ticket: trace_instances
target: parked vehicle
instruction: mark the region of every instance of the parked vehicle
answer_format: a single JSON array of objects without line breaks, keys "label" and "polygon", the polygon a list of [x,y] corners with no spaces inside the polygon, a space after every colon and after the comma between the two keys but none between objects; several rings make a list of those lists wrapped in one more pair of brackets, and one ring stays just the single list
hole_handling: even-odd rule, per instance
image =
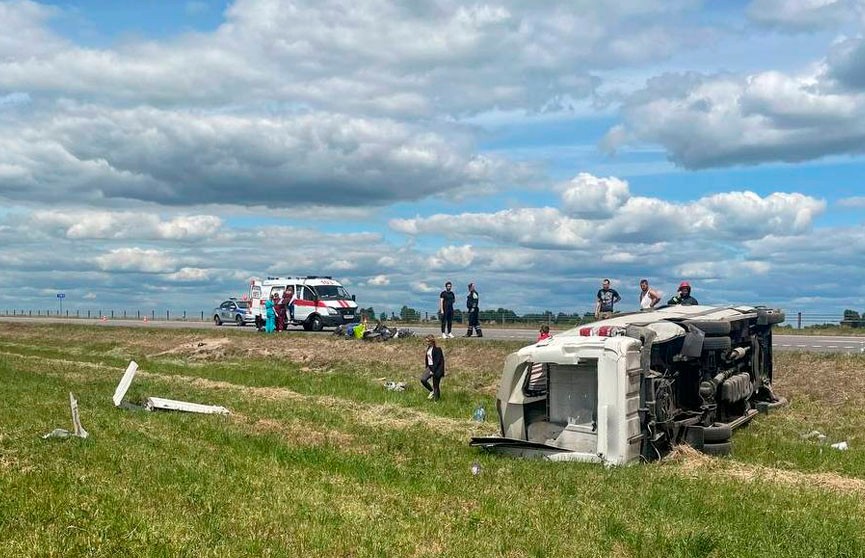
[{"label": "parked vehicle", "polygon": [[744,307],[669,306],[652,311],[626,314],[571,329],[507,356],[496,402],[502,436],[473,438],[471,445],[510,454],[543,456],[556,460],[591,461],[617,465],[657,459],[668,453],[675,444],[686,443],[708,454],[724,455],[730,453],[732,431],[753,419],[756,414],[787,403],[772,391],[772,325],[785,321],[783,312],[766,308]]},{"label": "parked vehicle", "polygon": [[358,308],[354,295],[350,295],[342,285],[330,276],[306,276],[304,277],[272,277],[251,280],[249,296],[255,323],[259,330],[264,326],[266,315],[263,303],[275,294],[281,297],[288,287],[293,288],[295,298],[294,307],[294,320],[290,323],[301,325],[305,331],[319,331],[326,327],[335,327],[340,325],[359,321]]},{"label": "parked vehicle", "polygon": [[242,326],[255,323],[255,318],[251,310],[251,306],[249,301],[232,298],[225,301],[213,310],[213,320],[215,325],[219,326],[225,323],[232,323],[238,326]]}]

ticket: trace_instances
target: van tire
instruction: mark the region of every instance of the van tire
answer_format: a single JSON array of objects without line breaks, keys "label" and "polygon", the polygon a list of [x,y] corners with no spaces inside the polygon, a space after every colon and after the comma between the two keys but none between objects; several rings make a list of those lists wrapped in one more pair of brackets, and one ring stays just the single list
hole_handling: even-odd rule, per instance
[{"label": "van tire", "polygon": [[222,325],[222,321],[219,316],[220,315],[214,315],[213,320],[215,326],[220,326]]},{"label": "van tire", "polygon": [[732,430],[730,426],[725,424],[720,424],[716,426],[704,427],[703,432],[704,443],[712,444],[722,442],[727,442],[732,435]]},{"label": "van tire", "polygon": [[732,448],[732,443],[728,441],[729,442],[715,443],[704,443],[703,447],[701,451],[707,455],[722,456],[726,456],[731,454]]},{"label": "van tire", "polygon": [[316,315],[311,317],[310,326],[312,331],[322,331],[324,326],[323,321],[320,316]]},{"label": "van tire", "polygon": [[711,321],[689,320],[684,323],[695,326],[702,331],[708,336],[725,336],[730,334],[731,330],[731,323],[728,321]]},{"label": "van tire", "polygon": [[312,325],[310,321],[304,321],[302,325],[304,331],[311,331],[312,329]]}]

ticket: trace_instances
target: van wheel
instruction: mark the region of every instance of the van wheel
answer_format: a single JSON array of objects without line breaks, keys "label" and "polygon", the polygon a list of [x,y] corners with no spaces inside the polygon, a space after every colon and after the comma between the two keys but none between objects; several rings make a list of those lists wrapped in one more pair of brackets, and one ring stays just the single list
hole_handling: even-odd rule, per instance
[{"label": "van wheel", "polygon": [[322,319],[317,315],[312,317],[311,322],[311,327],[312,331],[322,331],[323,327],[324,327]]},{"label": "van wheel", "polygon": [[310,321],[306,321],[302,323],[302,326],[305,331],[311,331],[312,329],[312,324]]},{"label": "van wheel", "polygon": [[728,321],[713,321],[689,320],[684,323],[692,325],[703,331],[707,335],[723,336],[731,334],[731,323]]},{"label": "van wheel", "polygon": [[732,346],[731,339],[728,337],[706,337],[703,342],[703,351],[716,350],[720,350],[729,351]]},{"label": "van wheel", "polygon": [[701,451],[707,455],[724,456],[730,455],[732,448],[732,443],[728,441],[729,442],[715,443],[704,443],[703,447]]},{"label": "van wheel", "polygon": [[704,442],[710,444],[728,441],[732,435],[732,430],[730,426],[725,424],[720,424],[716,426],[705,427],[703,430],[704,438]]},{"label": "van wheel", "polygon": [[245,326],[243,317],[238,315],[235,319],[235,322],[238,327],[240,327]]},{"label": "van wheel", "polygon": [[222,325],[222,321],[218,315],[214,315],[213,321],[216,326],[220,326]]}]

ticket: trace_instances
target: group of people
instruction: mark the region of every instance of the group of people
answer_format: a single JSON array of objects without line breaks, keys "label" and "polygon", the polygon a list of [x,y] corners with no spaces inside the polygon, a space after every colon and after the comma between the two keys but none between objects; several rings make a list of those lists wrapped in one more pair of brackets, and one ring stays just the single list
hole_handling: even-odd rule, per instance
[{"label": "group of people", "polygon": [[[444,290],[440,293],[438,314],[441,322],[441,334],[443,339],[453,338],[452,327],[456,295],[453,291],[453,286],[451,282],[447,281],[444,286]],[[473,333],[478,337],[483,337],[483,333],[479,321],[479,295],[474,283],[469,283],[467,287],[468,291],[466,299],[466,304],[468,319],[468,325],[465,337],[472,337]]]},{"label": "group of people", "polygon": [[[610,279],[603,279],[601,289],[597,291],[594,315],[596,318],[603,319],[609,318],[614,313],[614,305],[620,301],[621,297],[615,289],[611,288]],[[656,307],[661,300],[661,296],[656,290],[651,288],[647,279],[640,280],[639,303],[641,310],[650,310]],[[676,294],[667,301],[667,305],[699,305],[698,301],[691,295],[691,287],[688,281],[683,281],[679,284]]]},{"label": "group of people", "polygon": [[270,299],[266,300],[264,303],[266,315],[265,332],[270,333],[276,331],[285,331],[290,323],[294,323],[294,305],[295,299],[294,292],[292,287],[287,287],[285,291],[280,295],[278,292],[274,292]]}]

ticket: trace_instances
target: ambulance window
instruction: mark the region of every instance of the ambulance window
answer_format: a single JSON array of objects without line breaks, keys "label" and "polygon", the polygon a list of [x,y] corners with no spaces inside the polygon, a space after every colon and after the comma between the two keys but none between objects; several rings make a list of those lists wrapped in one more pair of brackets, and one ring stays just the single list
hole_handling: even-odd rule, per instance
[{"label": "ambulance window", "polygon": [[304,286],[302,292],[301,299],[311,301],[315,300],[315,295],[311,287],[307,286]]}]

